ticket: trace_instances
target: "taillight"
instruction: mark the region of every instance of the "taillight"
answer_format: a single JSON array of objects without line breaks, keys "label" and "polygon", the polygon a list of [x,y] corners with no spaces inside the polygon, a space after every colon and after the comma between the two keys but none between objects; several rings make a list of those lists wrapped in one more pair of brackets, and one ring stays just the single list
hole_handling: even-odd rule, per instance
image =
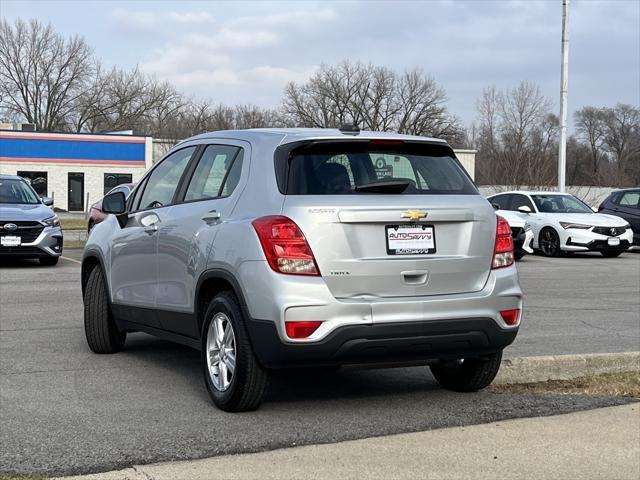
[{"label": "taillight", "polygon": [[300,339],[309,337],[310,335],[318,329],[322,322],[320,321],[286,321],[285,324],[286,333],[289,338],[296,339]]},{"label": "taillight", "polygon": [[302,232],[293,220],[285,216],[265,216],[257,219],[252,222],[260,241],[266,258],[271,268],[278,273],[315,276],[320,275],[314,256]]},{"label": "taillight", "polygon": [[507,221],[503,217],[497,216],[496,237],[492,265],[492,269],[495,269],[507,267],[514,263],[514,249],[511,229]]},{"label": "taillight", "polygon": [[520,309],[512,309],[508,310],[500,311],[500,314],[503,319],[507,325],[515,325],[518,323],[520,315]]}]

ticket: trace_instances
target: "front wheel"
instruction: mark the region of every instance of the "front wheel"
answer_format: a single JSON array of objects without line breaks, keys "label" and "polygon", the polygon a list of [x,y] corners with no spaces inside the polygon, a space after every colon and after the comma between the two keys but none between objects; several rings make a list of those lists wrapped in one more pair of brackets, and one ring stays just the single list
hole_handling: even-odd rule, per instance
[{"label": "front wheel", "polygon": [[207,390],[215,405],[222,410],[232,412],[241,412],[257,409],[261,402],[268,382],[268,374],[258,362],[250,342],[242,311],[235,296],[229,292],[222,292],[214,297],[207,310],[203,327],[201,358],[202,367]]},{"label": "front wheel", "polygon": [[551,257],[557,257],[561,255],[560,239],[558,233],[552,228],[548,228],[543,229],[540,233],[539,242],[539,246],[544,256]]},{"label": "front wheel", "polygon": [[621,251],[609,251],[603,250],[605,251],[601,251],[601,253],[604,257],[611,258],[620,256],[623,252]]},{"label": "front wheel", "polygon": [[474,358],[462,359],[455,361],[443,361],[430,367],[432,373],[440,385],[445,389],[460,392],[472,392],[480,390],[490,385],[496,376],[500,367],[502,355],[502,351],[480,358]]},{"label": "front wheel", "polygon": [[108,296],[107,287],[101,267],[97,266],[91,271],[85,288],[84,305],[84,323],[87,342],[92,352],[102,354],[115,353],[123,349],[126,337],[126,332],[120,332],[112,316]]}]

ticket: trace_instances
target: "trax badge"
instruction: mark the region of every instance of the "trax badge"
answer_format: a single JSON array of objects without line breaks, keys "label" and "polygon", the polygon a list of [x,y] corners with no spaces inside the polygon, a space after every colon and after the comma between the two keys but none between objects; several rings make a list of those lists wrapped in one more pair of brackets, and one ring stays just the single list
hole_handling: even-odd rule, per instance
[{"label": "trax badge", "polygon": [[411,221],[416,221],[427,217],[427,212],[423,211],[415,210],[409,210],[407,211],[402,213],[401,216],[403,218],[407,218]]}]

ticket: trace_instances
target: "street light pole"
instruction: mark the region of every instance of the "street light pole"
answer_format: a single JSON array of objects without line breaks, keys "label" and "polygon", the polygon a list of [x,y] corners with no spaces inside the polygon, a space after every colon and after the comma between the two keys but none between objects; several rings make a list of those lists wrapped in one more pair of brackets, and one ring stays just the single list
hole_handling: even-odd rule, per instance
[{"label": "street light pole", "polygon": [[569,0],[563,0],[562,38],[562,42],[561,57],[562,57],[561,70],[560,113],[560,138],[558,164],[558,189],[561,193],[565,191],[566,155],[567,114],[568,80],[568,57],[569,51],[568,30]]}]

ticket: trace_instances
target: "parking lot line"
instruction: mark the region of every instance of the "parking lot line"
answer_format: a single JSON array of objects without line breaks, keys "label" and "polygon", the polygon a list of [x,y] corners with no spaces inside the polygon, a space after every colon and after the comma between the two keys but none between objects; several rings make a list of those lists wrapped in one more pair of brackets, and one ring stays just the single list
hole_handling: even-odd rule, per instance
[{"label": "parking lot line", "polygon": [[59,257],[61,258],[78,264],[81,264],[81,262],[75,259],[64,256]]}]

